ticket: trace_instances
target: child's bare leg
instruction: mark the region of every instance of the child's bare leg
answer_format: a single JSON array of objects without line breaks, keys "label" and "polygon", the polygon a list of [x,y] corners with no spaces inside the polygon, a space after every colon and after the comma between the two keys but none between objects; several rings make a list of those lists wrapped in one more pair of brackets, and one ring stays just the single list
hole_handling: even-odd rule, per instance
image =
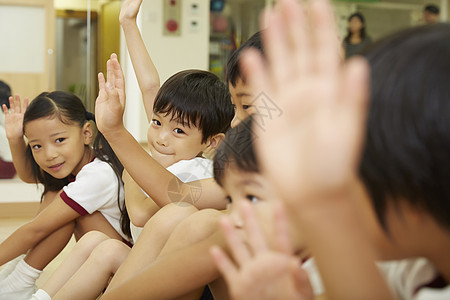
[{"label": "child's bare leg", "polygon": [[96,211],[93,214],[82,216],[76,219],[75,223],[74,236],[77,241],[86,233],[90,231],[98,231],[102,232],[111,238],[122,240],[121,236],[112,226],[107,220],[100,212]]},{"label": "child's bare leg", "polygon": [[[47,237],[30,250],[27,254],[24,260],[29,265],[38,270],[42,270],[62,251],[69,241],[72,235],[74,227],[74,222],[70,222],[53,233]],[[50,204],[55,198],[59,192],[47,192],[45,195],[37,213],[38,214]]]},{"label": "child's bare leg", "polygon": [[176,204],[168,204],[162,208],[148,221],[127,258],[117,272],[108,287],[108,288],[120,285],[122,283],[138,272],[142,270],[156,259],[174,228],[184,219],[190,215],[198,211],[198,209],[191,205],[185,204],[181,206]]},{"label": "child's bare leg", "polygon": [[88,258],[94,249],[104,241],[110,239],[106,234],[98,231],[92,231],[87,233],[76,243],[68,256],[51,276],[42,288],[49,295],[53,297],[57,292],[76,272]]},{"label": "child's bare leg", "polygon": [[[0,288],[0,294],[6,299],[16,299],[29,298],[34,292],[35,288],[35,284],[45,266],[55,258],[67,244],[72,234],[74,226],[74,222],[70,222],[44,239],[35,246],[29,250],[24,259],[18,259],[17,263],[11,273],[6,278],[2,280]],[[37,213],[38,214],[44,209],[56,198],[57,192],[48,192],[44,197]]]},{"label": "child's bare leg", "polygon": [[68,300],[72,299],[76,300],[81,299],[96,299],[104,289],[112,275],[114,274],[125,259],[130,251],[130,248],[122,242],[114,239],[108,239],[96,247],[86,261],[70,279],[56,294],[52,299],[59,299]]},{"label": "child's bare leg", "polygon": [[[161,251],[159,256],[163,256],[168,253],[181,249],[198,242],[206,238],[217,231],[220,217],[224,215],[220,211],[213,209],[203,209],[191,215],[182,221],[174,230]],[[176,298],[176,300],[195,300],[199,299],[205,287],[201,287],[181,297]]]}]

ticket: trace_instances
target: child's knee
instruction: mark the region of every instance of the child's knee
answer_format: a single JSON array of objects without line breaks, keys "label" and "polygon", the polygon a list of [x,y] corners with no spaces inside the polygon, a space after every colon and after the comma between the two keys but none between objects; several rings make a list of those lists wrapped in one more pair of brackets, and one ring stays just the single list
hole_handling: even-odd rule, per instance
[{"label": "child's knee", "polygon": [[149,227],[158,226],[159,230],[164,230],[164,228],[169,228],[167,229],[172,230],[174,226],[180,222],[194,213],[199,211],[195,206],[188,204],[179,205],[179,204],[170,203],[162,208],[149,220],[145,226],[145,228]]},{"label": "child's knee", "polygon": [[130,248],[121,241],[114,239],[109,239],[100,243],[92,252],[90,258],[91,262],[92,260],[99,265],[104,266],[108,268],[112,268],[112,272],[116,272],[115,271],[125,259],[129,252],[130,252]]},{"label": "child's knee", "polygon": [[87,256],[89,256],[95,248],[103,242],[109,239],[110,239],[107,235],[99,231],[90,231],[82,236],[79,241],[75,244],[75,246],[79,252],[80,250],[80,255],[84,255],[82,254],[83,253]]}]

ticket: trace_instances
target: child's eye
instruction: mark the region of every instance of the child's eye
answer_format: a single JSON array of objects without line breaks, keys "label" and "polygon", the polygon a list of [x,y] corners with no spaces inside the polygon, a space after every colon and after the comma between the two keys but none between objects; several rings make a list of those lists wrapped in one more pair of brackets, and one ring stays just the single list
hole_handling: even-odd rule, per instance
[{"label": "child's eye", "polygon": [[247,199],[252,203],[256,203],[260,201],[256,196],[251,195],[247,195]]},{"label": "child's eye", "polygon": [[41,148],[41,145],[33,145],[31,146],[32,150],[37,150]]},{"label": "child's eye", "polygon": [[61,143],[66,139],[64,138],[58,138],[57,140],[56,138],[56,143]]},{"label": "child's eye", "polygon": [[242,105],[242,108],[245,110],[249,109],[251,106],[252,105]]},{"label": "child's eye", "polygon": [[159,120],[153,119],[152,118],[152,123],[158,126],[161,126],[161,122]]},{"label": "child's eye", "polygon": [[185,132],[181,129],[177,128],[173,130],[175,131],[174,132],[178,134],[184,134]]}]

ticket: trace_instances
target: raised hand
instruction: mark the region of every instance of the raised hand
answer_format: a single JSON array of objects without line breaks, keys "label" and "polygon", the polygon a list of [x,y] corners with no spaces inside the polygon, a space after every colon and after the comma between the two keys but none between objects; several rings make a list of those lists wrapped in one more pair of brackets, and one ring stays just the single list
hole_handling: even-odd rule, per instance
[{"label": "raised hand", "polygon": [[127,20],[131,20],[135,22],[140,7],[142,3],[142,0],[125,0],[123,3],[121,8],[119,17],[120,23],[123,23],[127,21]]},{"label": "raised hand", "polygon": [[363,137],[368,96],[368,64],[361,58],[354,59],[345,64],[341,61],[340,48],[332,7],[327,0],[310,1],[308,11],[296,0],[281,0],[278,4],[268,15],[268,27],[263,36],[264,46],[266,50],[268,65],[264,64],[259,56],[254,52],[249,52],[243,59],[247,77],[256,90],[263,92],[283,110],[282,116],[273,118],[267,122],[264,128],[257,128],[257,151],[264,170],[288,204],[296,207],[302,199],[311,204],[317,204],[317,199],[329,199],[347,189],[351,178],[355,175]]},{"label": "raised hand", "polygon": [[21,139],[23,141],[23,122],[24,114],[28,106],[28,98],[25,98],[23,102],[23,107],[21,104],[20,97],[16,94],[15,97],[9,97],[10,106],[9,111],[5,103],[2,108],[5,115],[5,129],[8,140],[12,141]]},{"label": "raised hand", "polygon": [[270,300],[281,299],[286,300],[294,299],[299,300],[310,299],[314,297],[307,273],[300,266],[299,259],[292,255],[292,249],[288,232],[287,219],[279,202],[275,209],[275,248],[271,249],[263,234],[250,204],[246,203],[240,207],[243,217],[247,241],[243,239],[234,228],[230,220],[226,217],[221,223],[232,257],[228,257],[220,247],[212,247],[211,252],[215,263],[226,282],[232,299],[236,300],[253,299]]},{"label": "raised hand", "polygon": [[125,92],[124,77],[116,54],[113,53],[107,63],[107,77],[106,81],[103,74],[99,73],[98,77],[99,85],[99,93],[96,100],[95,109],[96,121],[98,129],[105,135],[112,134],[117,130],[120,130],[124,128],[123,121],[123,115],[125,107]]}]

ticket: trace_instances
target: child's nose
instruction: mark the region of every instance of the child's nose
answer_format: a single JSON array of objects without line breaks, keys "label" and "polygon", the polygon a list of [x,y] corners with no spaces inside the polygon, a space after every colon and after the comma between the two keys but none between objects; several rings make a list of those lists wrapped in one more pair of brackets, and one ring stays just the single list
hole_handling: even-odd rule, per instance
[{"label": "child's nose", "polygon": [[50,161],[51,160],[56,159],[54,158],[58,157],[58,153],[55,148],[51,147],[47,147],[45,152],[46,156],[46,159]]},{"label": "child's nose", "polygon": [[248,115],[240,110],[236,110],[235,114],[231,122],[231,127],[233,128],[235,127],[248,116]]},{"label": "child's nose", "polygon": [[231,221],[235,228],[239,228],[239,229],[243,228],[244,224],[239,212],[235,210],[231,212],[230,217]]},{"label": "child's nose", "polygon": [[167,146],[168,144],[168,139],[169,133],[165,131],[161,131],[158,136],[157,139],[157,143],[162,146]]}]

